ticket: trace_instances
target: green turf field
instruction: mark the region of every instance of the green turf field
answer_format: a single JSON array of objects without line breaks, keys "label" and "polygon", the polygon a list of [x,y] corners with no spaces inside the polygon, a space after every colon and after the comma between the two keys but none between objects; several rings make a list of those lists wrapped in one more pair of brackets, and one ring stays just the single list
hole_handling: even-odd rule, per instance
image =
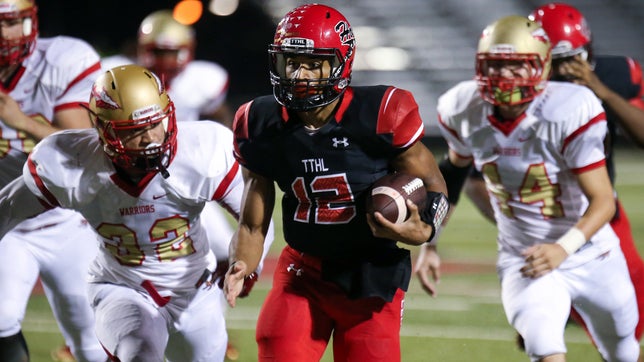
[{"label": "green turf field", "polygon": [[[402,331],[402,361],[442,361],[446,362],[485,361],[503,362],[529,360],[515,347],[513,331],[506,322],[500,302],[499,287],[494,269],[495,251],[495,229],[478,215],[465,197],[459,206],[442,236],[439,249],[441,253],[444,269],[438,297],[433,299],[423,293],[414,279],[405,302],[405,312]],[[628,213],[639,250],[644,254],[644,170],[642,166],[641,153],[618,150],[618,172],[617,188],[621,199]],[[261,302],[270,286],[270,277],[264,274],[250,297],[239,301],[237,308],[228,310],[228,323],[231,339],[241,351],[239,361],[256,361],[256,346],[254,340],[254,326]],[[33,362],[51,361],[50,351],[62,343],[62,338],[58,331],[46,301],[42,295],[34,295],[31,299],[23,326],[29,344]],[[568,362],[600,362],[599,357],[581,329],[571,325],[566,333],[569,349]],[[276,225],[276,238],[271,255],[275,256],[283,244],[280,225]],[[328,352],[322,361],[333,361]],[[281,220],[278,214],[274,220]]]}]

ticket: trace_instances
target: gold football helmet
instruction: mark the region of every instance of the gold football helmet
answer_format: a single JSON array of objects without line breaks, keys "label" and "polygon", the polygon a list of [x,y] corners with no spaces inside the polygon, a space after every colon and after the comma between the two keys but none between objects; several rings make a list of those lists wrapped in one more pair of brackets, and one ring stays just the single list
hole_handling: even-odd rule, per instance
[{"label": "gold football helmet", "polygon": [[138,33],[138,50],[137,48],[138,63],[156,73],[162,78],[164,82],[168,82],[172,79],[193,59],[195,46],[195,37],[194,30],[190,27],[180,23],[173,18],[171,10],[159,10],[147,16],[140,25]]},{"label": "gold football helmet", "polygon": [[0,36],[0,66],[19,64],[32,53],[35,47],[35,43],[38,33],[38,29],[37,8],[33,0],[0,0],[0,21],[13,21],[19,18],[22,22],[22,36],[12,39],[7,39]]},{"label": "gold football helmet", "polygon": [[[531,101],[544,89],[551,70],[550,41],[542,27],[537,23],[521,16],[506,16],[489,25],[483,30],[478,45],[478,51],[476,57],[476,77],[482,97],[487,101],[496,105],[512,105],[525,103]],[[528,76],[524,77],[513,76],[509,77],[489,70],[495,67],[501,67],[505,64],[513,64],[526,68]]]},{"label": "gold football helmet", "polygon": [[[94,125],[98,131],[105,152],[115,165],[124,168],[136,168],[148,171],[160,171],[167,178],[167,169],[176,151],[176,127],[175,108],[158,77],[150,71],[140,66],[132,64],[113,68],[101,75],[94,84],[90,95],[89,108]],[[166,135],[162,144],[151,144],[144,148],[126,148],[119,135],[121,131],[134,131],[154,125],[162,122]]]}]

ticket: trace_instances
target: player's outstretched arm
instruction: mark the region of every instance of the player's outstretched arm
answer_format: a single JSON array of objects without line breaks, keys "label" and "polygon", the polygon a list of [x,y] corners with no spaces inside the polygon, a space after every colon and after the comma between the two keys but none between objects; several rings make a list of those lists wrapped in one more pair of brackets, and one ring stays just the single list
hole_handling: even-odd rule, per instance
[{"label": "player's outstretched arm", "polygon": [[234,308],[236,299],[242,291],[244,279],[248,277],[253,277],[252,273],[255,271],[263,254],[263,244],[269,229],[275,200],[275,187],[273,181],[252,172],[244,168],[243,172],[245,185],[238,227],[231,242],[229,257],[230,267],[225,277],[224,284],[224,293],[229,304]]},{"label": "player's outstretched arm", "polygon": [[20,222],[28,218],[38,215],[47,210],[41,202],[29,189],[26,185],[22,176],[17,178],[0,190],[0,239],[11,229]]}]

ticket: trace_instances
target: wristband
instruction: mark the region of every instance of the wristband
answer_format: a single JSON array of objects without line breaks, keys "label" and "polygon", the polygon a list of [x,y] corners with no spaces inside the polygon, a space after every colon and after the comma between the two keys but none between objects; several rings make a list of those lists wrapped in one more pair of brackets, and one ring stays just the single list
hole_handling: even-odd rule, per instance
[{"label": "wristband", "polygon": [[582,231],[576,227],[573,227],[558,239],[556,243],[560,245],[564,249],[568,255],[572,255],[582,246],[587,242],[586,238]]},{"label": "wristband", "polygon": [[420,212],[420,216],[421,220],[432,227],[432,231],[429,238],[426,242],[433,242],[439,234],[440,229],[442,226],[443,221],[447,214],[450,206],[446,196],[442,193],[429,191],[427,194],[427,205],[425,209]]}]

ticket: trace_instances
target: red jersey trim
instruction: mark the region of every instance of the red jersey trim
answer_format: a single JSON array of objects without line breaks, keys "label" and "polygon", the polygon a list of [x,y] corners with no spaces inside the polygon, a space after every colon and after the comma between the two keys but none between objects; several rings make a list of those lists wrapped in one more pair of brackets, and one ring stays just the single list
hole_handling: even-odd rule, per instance
[{"label": "red jersey trim", "polygon": [[85,102],[74,102],[70,103],[67,103],[55,106],[54,109],[54,113],[55,113],[62,110],[78,108],[88,109],[89,107],[89,103]]},{"label": "red jersey trim", "polygon": [[503,133],[507,137],[519,125],[522,120],[526,118],[526,114],[524,113],[520,115],[520,116],[513,120],[507,120],[501,121],[497,119],[494,115],[487,115],[488,120],[491,124],[493,126]]},{"label": "red jersey trim", "polygon": [[81,73],[69,83],[67,87],[60,97],[58,97],[59,99],[63,97],[73,86],[91,74],[102,69],[101,68],[100,62],[98,62],[93,65]]},{"label": "red jersey trim", "polygon": [[572,140],[573,140],[587,130],[592,126],[597,123],[606,121],[606,117],[605,112],[601,112],[601,113],[594,117],[589,121],[576,130],[574,132],[564,139],[563,145],[561,151],[563,153]]},{"label": "red jersey trim", "polygon": [[154,171],[147,174],[141,179],[137,185],[133,185],[125,180],[117,173],[111,174],[110,178],[114,183],[116,185],[124,191],[133,197],[138,198],[147,185],[159,171]]},{"label": "red jersey trim", "polygon": [[253,101],[251,101],[241,105],[238,109],[233,120],[234,146],[233,152],[236,159],[241,160],[244,162],[241,154],[237,140],[242,139],[248,139],[249,135],[248,126],[248,122],[250,107]]},{"label": "red jersey trim", "polygon": [[235,162],[222,181],[216,190],[211,199],[214,200],[219,200],[224,197],[236,175],[239,169],[239,163]]},{"label": "red jersey trim", "polygon": [[165,306],[171,299],[170,295],[165,297],[160,295],[153,283],[148,280],[144,280],[141,284],[141,286],[145,289],[156,304],[161,307]]},{"label": "red jersey trim", "polygon": [[422,121],[418,112],[418,106],[410,92],[394,87],[389,87],[385,92],[382,98],[377,120],[376,129],[376,134],[393,134],[392,146],[405,148],[410,146],[424,135],[424,126]]},{"label": "red jersey trim", "polygon": [[629,57],[626,58],[628,64],[630,77],[632,84],[640,86],[640,91],[638,92],[638,96],[641,96],[644,90],[642,89],[643,87],[642,71],[640,63]]},{"label": "red jersey trim", "polygon": [[39,198],[44,206],[48,208],[59,207],[60,205],[55,197],[46,187],[42,179],[37,173],[37,166],[29,155],[28,160],[27,159],[29,171],[37,187],[45,198],[47,200],[43,200]]},{"label": "red jersey trim", "polygon": [[461,141],[463,141],[462,140],[459,134],[453,129],[448,126],[443,120],[440,114],[438,116],[438,122],[453,136]]},{"label": "red jersey trim", "polygon": [[607,160],[603,159],[601,160],[596,162],[579,168],[570,169],[575,174],[580,174],[600,167],[605,166]]},{"label": "red jersey trim", "polygon": [[641,98],[644,97],[644,82],[641,65],[639,62],[629,57],[627,59],[631,78],[631,82],[635,85],[639,87],[639,91],[637,95],[629,100],[629,102],[639,108],[644,109],[644,103]]},{"label": "red jersey trim", "polygon": [[354,96],[354,93],[353,88],[349,87],[345,91],[342,97],[341,102],[336,113],[334,118],[335,118],[336,123],[340,123],[345,113],[352,101]]}]

